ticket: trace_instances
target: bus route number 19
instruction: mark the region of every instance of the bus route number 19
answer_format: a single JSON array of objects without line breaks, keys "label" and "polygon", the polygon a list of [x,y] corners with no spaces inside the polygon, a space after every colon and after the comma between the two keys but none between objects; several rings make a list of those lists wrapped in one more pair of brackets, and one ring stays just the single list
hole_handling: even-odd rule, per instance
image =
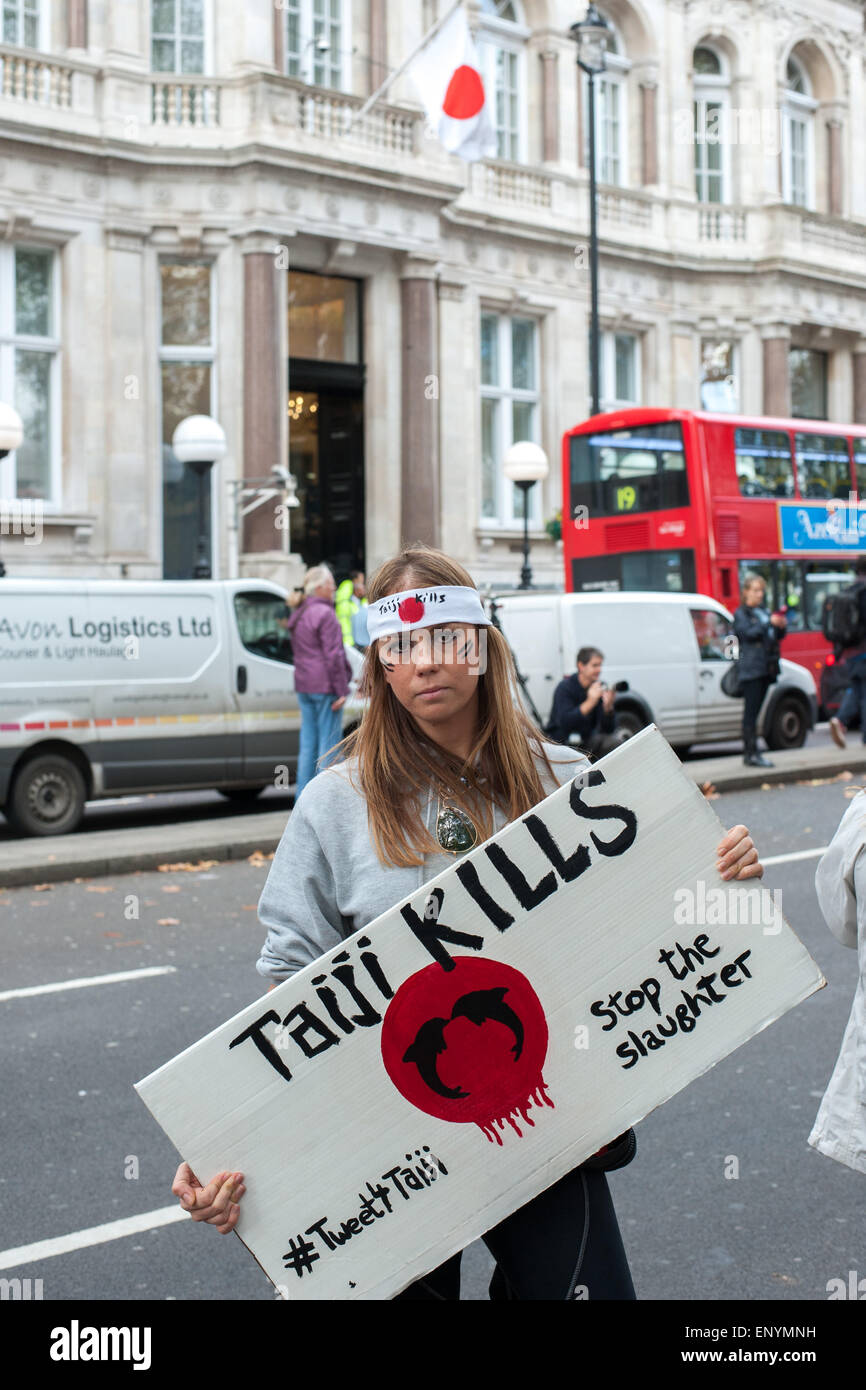
[{"label": "bus route number 19", "polygon": [[636,489],[632,486],[621,486],[616,488],[616,511],[629,511],[633,509],[636,503]]}]

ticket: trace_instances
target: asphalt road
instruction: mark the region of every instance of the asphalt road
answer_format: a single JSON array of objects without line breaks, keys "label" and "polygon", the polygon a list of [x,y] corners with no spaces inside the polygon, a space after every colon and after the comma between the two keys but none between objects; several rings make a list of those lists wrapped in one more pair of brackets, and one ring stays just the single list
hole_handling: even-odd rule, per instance
[{"label": "asphalt road", "polygon": [[[242,812],[254,817],[259,812],[271,812],[284,808],[288,814],[293,804],[293,796],[283,788],[269,787],[254,802],[244,803],[229,800],[220,793],[212,790],[135,795],[91,801],[87,805],[83,822],[77,833],[81,836],[102,831],[158,825],[169,821],[183,823],[214,820],[235,816]],[[723,743],[694,745],[684,761],[695,761],[729,754],[733,760],[742,758],[742,744],[738,741]],[[834,748],[827,724],[821,724],[809,736],[806,747],[811,750]],[[4,841],[18,838],[0,812],[0,848]],[[853,734],[848,743],[859,750],[859,742]]]},{"label": "asphalt road", "polygon": [[[173,972],[61,992],[1,999],[5,1070],[0,1106],[0,1203],[3,1225],[0,1277],[42,1279],[44,1299],[273,1299],[270,1283],[237,1239],[182,1221],[87,1247],[79,1234],[128,1217],[160,1212],[174,1203],[168,1188],[178,1159],[132,1088],[133,1083],[262,994],[253,966],[263,935],[254,910],[268,863],[239,862],[198,872],[152,873],[0,891],[0,990],[5,991],[153,967]],[[815,857],[768,868],[765,884],[783,891],[782,910],[827,975],[828,985],[645,1120],[639,1128],[639,1156],[610,1180],[639,1297],[646,1299],[825,1300],[828,1280],[866,1272],[866,1217],[861,1176],[807,1149],[806,1138],[836,1057],[857,979],[856,955],[835,943],[820,918],[813,888]],[[742,820],[754,828],[764,858],[826,846],[847,804],[845,783],[833,782],[718,797],[713,806],[727,826]],[[485,1300],[491,1261],[480,1243],[464,1256],[464,1299]],[[2,1251],[72,1235],[68,1250],[12,1266]]]}]

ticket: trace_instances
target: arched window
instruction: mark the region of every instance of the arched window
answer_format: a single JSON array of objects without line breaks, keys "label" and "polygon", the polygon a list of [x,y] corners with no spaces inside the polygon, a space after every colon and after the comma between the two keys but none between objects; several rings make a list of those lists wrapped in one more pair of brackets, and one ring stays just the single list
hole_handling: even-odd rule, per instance
[{"label": "arched window", "polygon": [[520,162],[527,158],[526,119],[526,41],[529,35],[518,5],[511,0],[482,0],[481,23],[477,37],[479,56],[488,97],[492,102],[492,114],[497,140],[497,154],[499,158]]},{"label": "arched window", "polygon": [[342,90],[349,88],[350,64],[346,57],[351,52],[350,33],[350,7],[347,0],[282,0],[281,6],[285,16],[285,74],[312,84]]},{"label": "arched window", "polygon": [[47,25],[48,21],[48,0],[2,0],[2,43],[35,49],[46,49],[48,45]]},{"label": "arched window", "polygon": [[783,182],[782,195],[785,202],[808,208],[814,208],[814,136],[815,114],[818,103],[813,97],[809,77],[803,64],[792,55],[787,61],[783,122]]},{"label": "arched window", "polygon": [[204,74],[209,66],[206,0],[151,0],[151,68],[154,73]]},{"label": "arched window", "polygon": [[[605,71],[595,79],[596,105],[596,166],[599,182],[620,186],[626,182],[627,76],[631,65],[624,55],[624,49],[619,35],[609,19],[611,30],[608,40]],[[588,108],[589,82],[584,76],[582,81],[584,114],[584,153],[587,161],[589,152],[589,131]]]},{"label": "arched window", "polygon": [[717,50],[707,45],[698,45],[693,54],[694,84],[694,137],[696,194],[699,202],[721,204],[730,201],[730,145],[728,130],[730,118],[729,101],[730,76],[725,59]]}]

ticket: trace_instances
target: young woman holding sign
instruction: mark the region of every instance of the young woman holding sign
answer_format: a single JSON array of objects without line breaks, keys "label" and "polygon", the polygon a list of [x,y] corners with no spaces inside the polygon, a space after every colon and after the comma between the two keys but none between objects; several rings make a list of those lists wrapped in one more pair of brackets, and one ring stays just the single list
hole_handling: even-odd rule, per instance
[{"label": "young woman holding sign", "polygon": [[[505,639],[489,622],[468,572],[441,552],[417,546],[383,564],[369,591],[366,690],[370,701],[359,728],[345,743],[346,760],[311,781],[298,801],[276,853],[258,908],[268,935],[256,969],[277,985],[403,900],[469,850],[523,815],[588,764],[582,753],[546,743],[516,703],[513,661]],[[527,1300],[634,1299],[634,1289],[603,1170],[630,1162],[635,1143],[630,1132],[554,1184],[483,1237],[496,1261],[490,1298]],[[226,1233],[235,1228],[245,1187],[242,1173],[220,1173],[204,1188],[183,1163],[171,1188],[194,1219]],[[746,827],[737,826],[721,841],[718,868],[724,878],[758,878],[764,873]],[[399,1299],[458,1299],[460,1254],[398,1294]],[[435,1067],[436,1043],[425,1063],[422,1032],[418,1032],[419,1072],[425,1064],[434,1088],[442,1083]]]}]

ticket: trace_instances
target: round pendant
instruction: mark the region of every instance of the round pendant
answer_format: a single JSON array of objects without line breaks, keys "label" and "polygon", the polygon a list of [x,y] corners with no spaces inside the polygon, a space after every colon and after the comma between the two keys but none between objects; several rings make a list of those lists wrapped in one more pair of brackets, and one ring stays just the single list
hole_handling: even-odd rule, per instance
[{"label": "round pendant", "polygon": [[452,853],[462,853],[474,847],[478,839],[476,827],[469,817],[459,809],[451,806],[441,809],[437,817],[436,832],[438,841],[443,850]]}]

